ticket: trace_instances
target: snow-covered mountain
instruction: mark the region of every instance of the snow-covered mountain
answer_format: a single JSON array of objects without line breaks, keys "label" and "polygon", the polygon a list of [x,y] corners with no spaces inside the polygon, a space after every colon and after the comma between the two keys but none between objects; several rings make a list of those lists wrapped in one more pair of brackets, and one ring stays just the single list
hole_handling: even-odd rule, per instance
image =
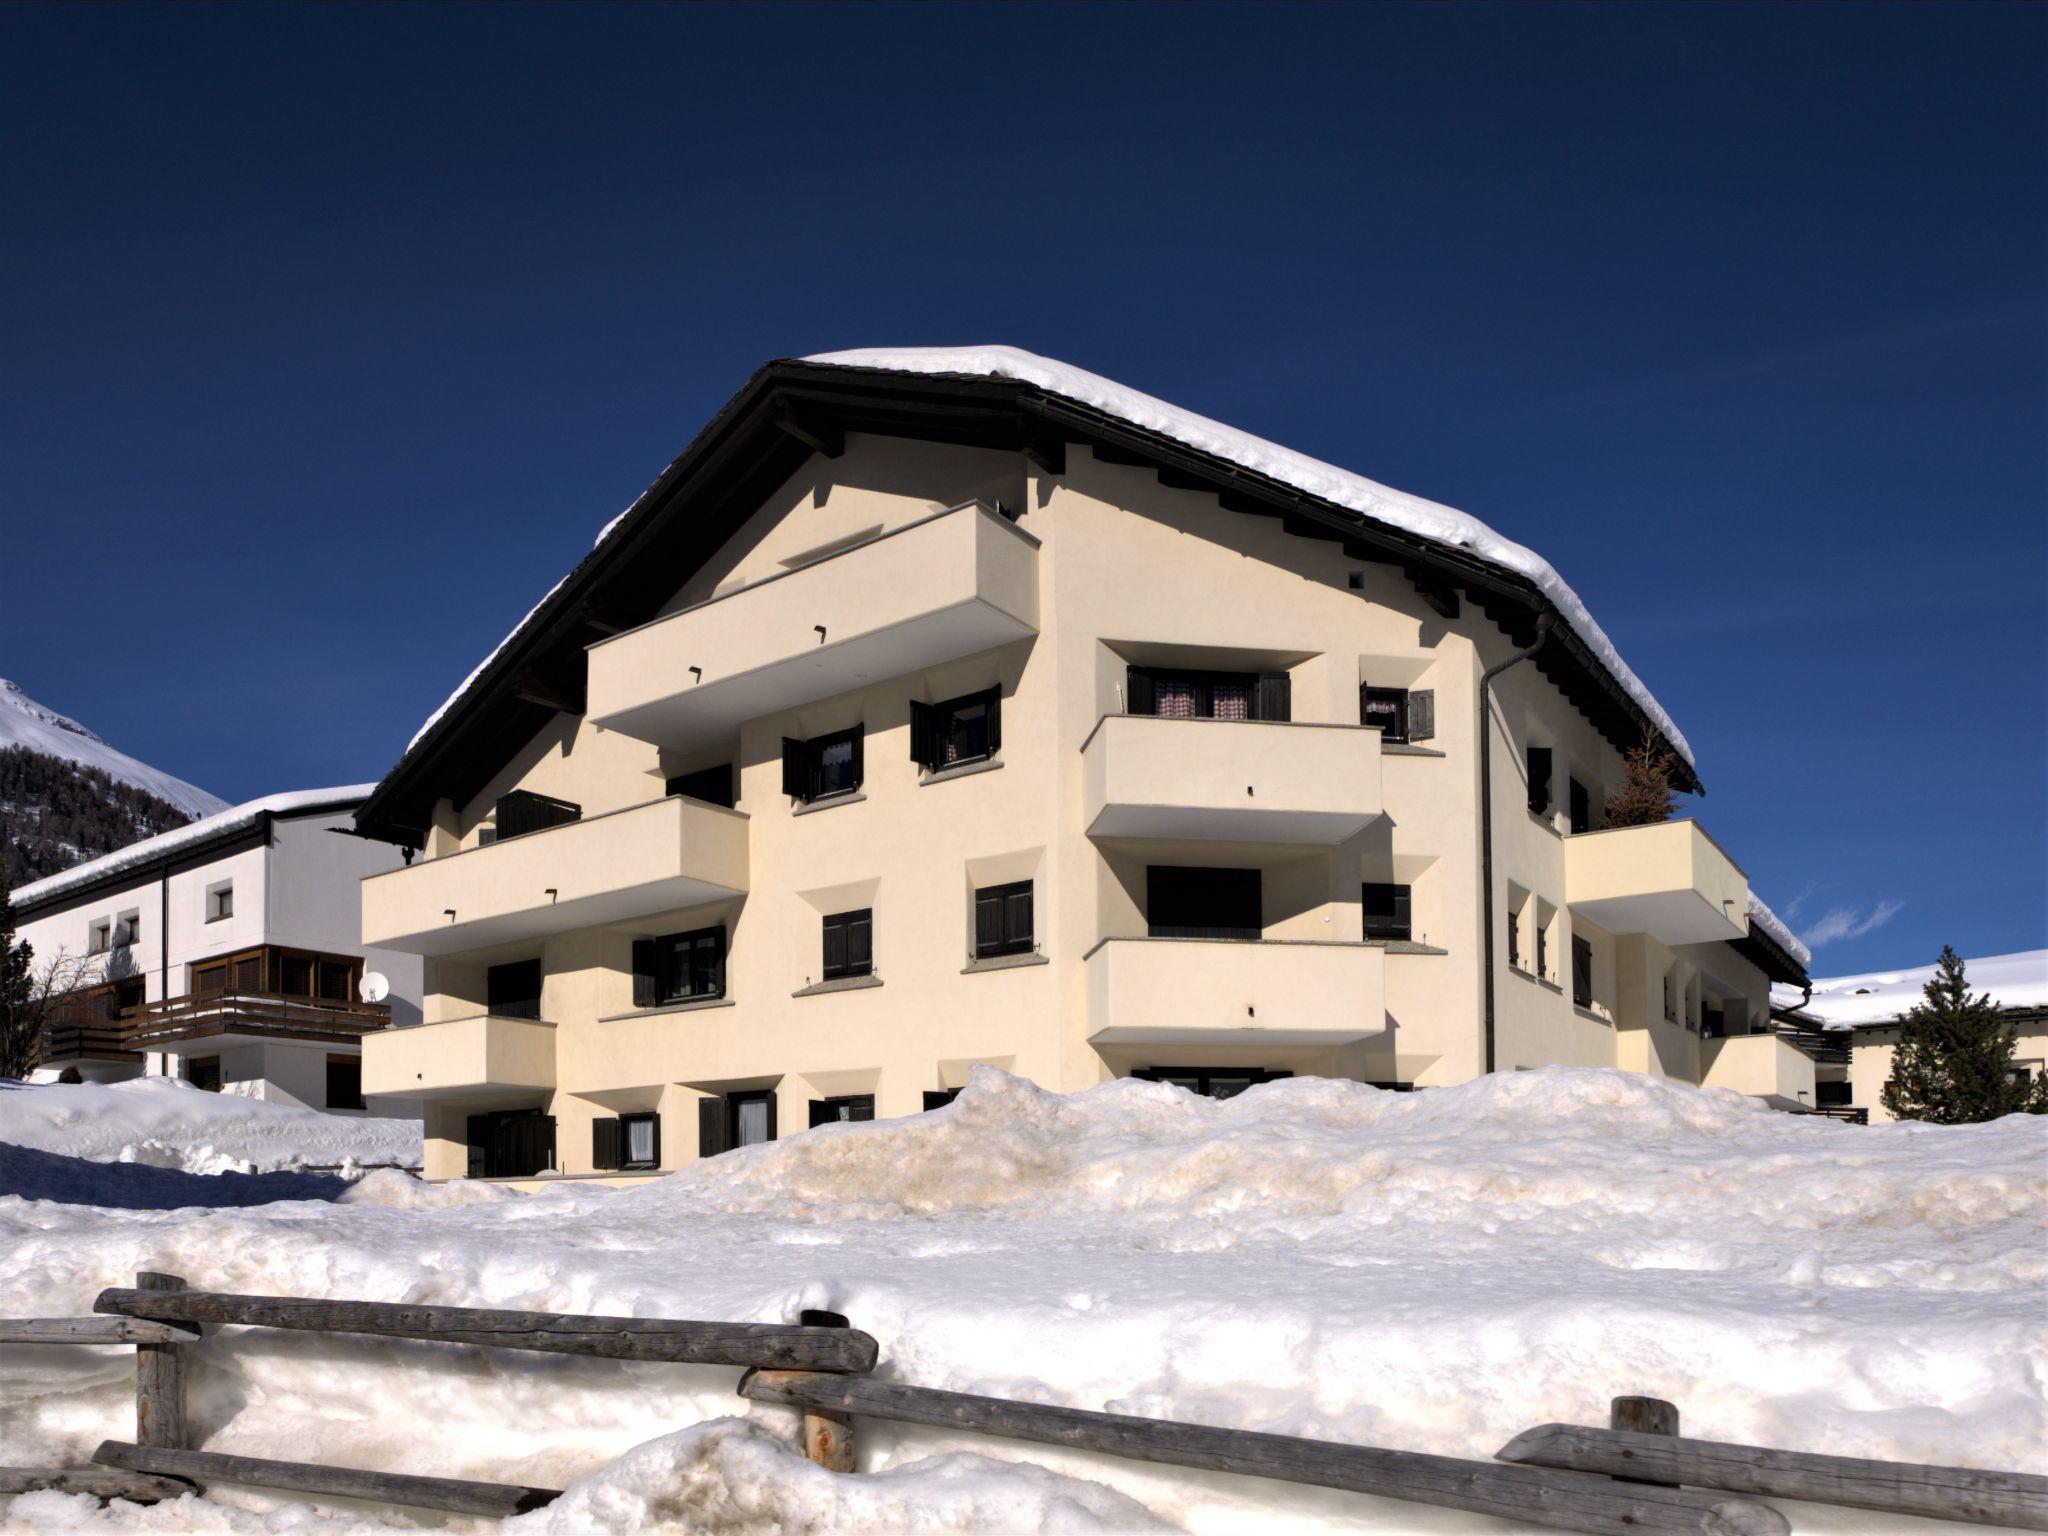
[{"label": "snow-covered mountain", "polygon": [[196,819],[229,808],[226,801],[116,749],[83,724],[33,701],[16,683],[0,677],[0,749],[19,745],[37,753],[101,769],[114,778],[167,802]]}]

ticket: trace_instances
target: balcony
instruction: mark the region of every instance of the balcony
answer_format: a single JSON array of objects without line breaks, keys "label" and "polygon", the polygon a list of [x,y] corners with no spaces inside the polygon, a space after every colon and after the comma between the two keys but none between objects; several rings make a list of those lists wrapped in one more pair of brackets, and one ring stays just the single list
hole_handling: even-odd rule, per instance
[{"label": "balcony", "polygon": [[1815,1102],[1815,1062],[1787,1039],[1774,1033],[1757,1033],[1702,1041],[1702,1086],[1727,1088],[1786,1109],[1811,1109]]},{"label": "balcony", "polygon": [[1090,836],[1218,840],[1332,846],[1358,833],[1381,813],[1381,731],[1357,726],[1111,715],[1102,719],[1083,746],[1085,820]]},{"label": "balcony", "polygon": [[433,956],[594,926],[742,894],[748,889],[748,821],[744,814],[678,796],[572,822],[374,875],[361,882],[363,944]]},{"label": "balcony", "polygon": [[1669,946],[1742,939],[1747,935],[1747,883],[1745,874],[1694,821],[1680,820],[1645,826],[1576,834],[1565,840],[1566,901],[1571,908],[1612,934],[1644,933]]},{"label": "balcony", "polygon": [[1097,1045],[1236,1045],[1329,1048],[1369,1038],[1385,1031],[1384,954],[1379,947],[1351,943],[1113,938],[1101,941],[1086,957],[1089,1041]]},{"label": "balcony", "polygon": [[387,1005],[267,993],[231,993],[189,995],[131,1010],[122,1017],[129,1047],[138,1050],[171,1050],[185,1055],[188,1043],[203,1039],[211,1046],[225,1046],[271,1040],[296,1041],[311,1044],[355,1044],[367,1034],[389,1028],[391,1014]]},{"label": "balcony", "polygon": [[362,1058],[362,1090],[364,1094],[419,1098],[483,1097],[510,1092],[548,1091],[556,1085],[555,1026],[547,1021],[485,1014],[465,1018],[386,1031],[364,1039]]},{"label": "balcony", "polygon": [[1037,541],[985,505],[971,503],[924,518],[798,568],[766,578],[591,646],[588,655],[588,717],[593,724],[679,751],[731,739],[742,722],[1023,638],[1037,632]]}]

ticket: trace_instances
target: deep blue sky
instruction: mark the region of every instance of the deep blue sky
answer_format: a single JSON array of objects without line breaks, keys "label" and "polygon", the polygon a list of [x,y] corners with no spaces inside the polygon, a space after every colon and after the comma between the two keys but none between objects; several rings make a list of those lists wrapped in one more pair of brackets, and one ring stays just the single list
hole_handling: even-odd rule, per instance
[{"label": "deep blue sky", "polygon": [[1859,929],[1818,948],[1819,975],[2048,943],[2048,8],[1106,8],[0,9],[0,672],[134,754],[230,797],[381,776],[424,716],[763,359],[848,346],[1003,341],[1061,357],[1486,519],[1557,563],[1690,736],[1710,791],[1698,812],[1795,926]]}]

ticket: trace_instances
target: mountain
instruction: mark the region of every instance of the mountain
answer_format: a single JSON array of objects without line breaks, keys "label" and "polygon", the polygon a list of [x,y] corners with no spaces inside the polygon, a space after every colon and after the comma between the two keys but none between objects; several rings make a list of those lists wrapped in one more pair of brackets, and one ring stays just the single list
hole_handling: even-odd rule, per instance
[{"label": "mountain", "polygon": [[82,724],[36,703],[12,682],[0,678],[0,853],[10,885],[23,884],[227,808],[219,798],[120,752]]}]

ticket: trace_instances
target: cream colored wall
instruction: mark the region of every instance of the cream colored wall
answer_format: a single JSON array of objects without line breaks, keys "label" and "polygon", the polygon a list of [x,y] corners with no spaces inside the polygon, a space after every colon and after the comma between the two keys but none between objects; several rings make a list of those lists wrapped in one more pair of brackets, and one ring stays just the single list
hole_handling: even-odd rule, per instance
[{"label": "cream colored wall", "polygon": [[[1848,1074],[1852,1106],[1867,1109],[1870,1124],[1889,1123],[1894,1117],[1885,1109],[1880,1094],[1889,1077],[1900,1036],[1897,1026],[1861,1027],[1854,1031]],[[2018,1065],[2031,1066],[2037,1080],[2048,1067],[2048,1025],[2030,1023],[2017,1031],[2014,1058]]]}]

